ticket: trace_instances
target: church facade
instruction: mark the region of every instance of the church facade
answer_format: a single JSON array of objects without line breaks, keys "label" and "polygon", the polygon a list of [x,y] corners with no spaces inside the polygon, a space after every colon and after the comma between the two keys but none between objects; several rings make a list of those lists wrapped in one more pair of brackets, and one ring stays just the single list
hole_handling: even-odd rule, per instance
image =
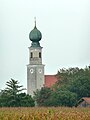
[{"label": "church facade", "polygon": [[57,80],[54,75],[44,75],[44,64],[42,64],[42,47],[40,45],[40,40],[42,39],[42,35],[40,31],[37,29],[36,24],[36,20],[35,22],[35,26],[33,30],[29,33],[29,38],[31,42],[32,42],[30,47],[29,48],[29,64],[27,66],[27,94],[29,94],[33,96],[34,94],[33,92],[37,90],[38,89],[40,89],[45,86],[45,87],[49,87],[57,81]]}]

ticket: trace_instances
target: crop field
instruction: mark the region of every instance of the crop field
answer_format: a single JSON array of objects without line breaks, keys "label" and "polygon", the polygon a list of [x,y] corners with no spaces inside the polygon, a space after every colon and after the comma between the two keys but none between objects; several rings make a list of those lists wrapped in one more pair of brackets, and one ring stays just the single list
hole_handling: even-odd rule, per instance
[{"label": "crop field", "polygon": [[90,120],[90,108],[75,108],[59,107],[50,107],[52,108],[46,107],[40,107],[28,108],[24,108],[20,107],[22,108],[0,108],[0,120]]}]

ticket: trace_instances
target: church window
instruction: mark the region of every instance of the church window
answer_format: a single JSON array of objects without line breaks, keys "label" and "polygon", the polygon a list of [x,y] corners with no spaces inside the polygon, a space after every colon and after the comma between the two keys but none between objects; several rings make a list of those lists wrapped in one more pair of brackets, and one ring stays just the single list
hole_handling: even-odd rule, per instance
[{"label": "church window", "polygon": [[39,52],[39,58],[41,58],[41,52]]},{"label": "church window", "polygon": [[33,58],[33,53],[31,51],[31,58]]}]

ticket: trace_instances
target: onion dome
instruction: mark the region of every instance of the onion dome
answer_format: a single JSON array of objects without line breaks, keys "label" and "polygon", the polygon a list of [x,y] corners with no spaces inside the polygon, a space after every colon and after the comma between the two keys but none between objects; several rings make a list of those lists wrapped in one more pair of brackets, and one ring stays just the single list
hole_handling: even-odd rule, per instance
[{"label": "onion dome", "polygon": [[41,32],[37,29],[36,24],[36,19],[35,21],[35,26],[33,30],[31,31],[29,35],[29,39],[33,42],[39,42],[41,40],[42,36]]}]

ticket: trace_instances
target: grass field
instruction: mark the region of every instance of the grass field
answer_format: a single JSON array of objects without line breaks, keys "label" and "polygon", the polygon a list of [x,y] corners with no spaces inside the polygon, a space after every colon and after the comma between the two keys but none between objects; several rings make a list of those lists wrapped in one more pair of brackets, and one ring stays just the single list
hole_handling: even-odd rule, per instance
[{"label": "grass field", "polygon": [[49,108],[48,106],[48,108],[40,107],[42,108],[36,107],[32,108],[0,108],[0,120],[90,120],[90,108],[75,108],[59,107],[53,107]]}]

